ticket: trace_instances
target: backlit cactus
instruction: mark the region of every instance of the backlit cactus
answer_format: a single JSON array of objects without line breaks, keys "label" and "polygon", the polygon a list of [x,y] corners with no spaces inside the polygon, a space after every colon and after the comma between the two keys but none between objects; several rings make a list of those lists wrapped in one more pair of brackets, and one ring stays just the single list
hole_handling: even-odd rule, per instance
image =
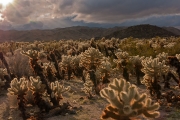
[{"label": "backlit cactus", "polygon": [[54,97],[58,100],[63,99],[62,93],[69,91],[71,88],[70,86],[66,87],[57,81],[53,82],[51,82],[51,87],[52,91],[51,96],[53,99]]},{"label": "backlit cactus", "polygon": [[124,51],[126,52],[118,52],[114,55],[116,55],[118,59],[128,59],[129,57],[129,56],[128,52]]},{"label": "backlit cactus", "polygon": [[45,84],[42,84],[42,82],[40,78],[40,77],[35,78],[31,77],[30,78],[31,85],[30,88],[33,92],[44,93],[45,91]]},{"label": "backlit cactus", "polygon": [[8,88],[8,92],[13,95],[21,95],[26,94],[24,93],[28,91],[28,81],[24,78],[20,78],[19,82],[17,78],[14,78],[11,82],[10,86],[12,87],[10,88]]},{"label": "backlit cactus", "polygon": [[140,57],[139,55],[135,56],[132,56],[130,59],[130,60],[134,66],[135,71],[137,80],[137,84],[140,85],[141,84],[140,79],[141,74],[142,74],[141,70],[142,68],[142,64],[141,63],[144,58],[144,56]]},{"label": "backlit cactus", "polygon": [[6,80],[3,80],[0,78],[0,91],[2,88],[1,87],[4,86],[5,86],[5,84]]},{"label": "backlit cactus", "polygon": [[7,75],[8,75],[7,70],[8,69],[0,68],[0,79],[4,80],[4,76]]},{"label": "backlit cactus", "polygon": [[159,53],[159,54],[155,56],[160,59],[159,60],[161,63],[162,61],[167,59],[168,55],[168,53],[162,52],[163,53]]},{"label": "backlit cactus", "polygon": [[177,54],[175,55],[178,60],[180,61],[180,54]]},{"label": "backlit cactus", "polygon": [[55,67],[53,62],[48,62],[50,63],[41,63],[43,64],[42,68],[45,70],[42,72],[47,73],[47,69],[51,69],[51,71],[54,75],[57,71]]},{"label": "backlit cactus", "polygon": [[19,82],[17,78],[14,78],[11,82],[10,86],[12,87],[8,88],[8,92],[7,95],[17,95],[18,105],[19,109],[21,112],[22,116],[24,120],[26,119],[26,115],[25,110],[26,112],[25,105],[26,101],[25,97],[26,93],[28,90],[28,81],[24,78],[20,78]]},{"label": "backlit cactus", "polygon": [[117,52],[116,55],[118,59],[114,59],[113,61],[117,64],[117,69],[122,69],[123,74],[123,78],[127,80],[128,82],[129,80],[129,74],[128,69],[129,59],[129,55],[126,51],[124,52]]},{"label": "backlit cactus", "polygon": [[70,55],[67,56],[63,55],[62,56],[62,60],[59,64],[59,68],[60,66],[62,71],[63,70],[67,73],[68,77],[68,80],[70,80],[72,72],[72,64],[71,66],[72,58],[74,58]]},{"label": "backlit cactus", "polygon": [[83,84],[84,86],[84,87],[80,89],[83,91],[89,96],[86,96],[90,99],[94,96],[92,95],[93,89],[92,90],[93,85],[91,81],[89,80],[88,80]]},{"label": "backlit cactus", "polygon": [[110,62],[106,61],[103,61],[100,66],[98,70],[101,76],[102,82],[104,83],[108,83],[109,81],[110,74],[112,70],[112,66]]},{"label": "backlit cactus", "polygon": [[39,55],[38,53],[40,53],[38,51],[34,50],[28,50],[27,52],[23,51],[21,53],[27,56],[32,59],[37,59]]},{"label": "backlit cactus", "polygon": [[138,55],[136,56],[132,56],[130,59],[131,62],[135,65],[141,65],[141,61],[146,57],[142,56],[141,57]]},{"label": "backlit cactus", "polygon": [[84,66],[86,69],[90,70],[91,69],[95,69],[100,65],[102,61],[103,55],[100,51],[99,53],[99,50],[91,47],[92,48],[87,48],[89,49],[82,53],[81,54],[80,66]]},{"label": "backlit cactus", "polygon": [[169,72],[168,71],[169,67],[165,65],[165,61],[160,62],[159,59],[160,58],[153,58],[155,59],[149,58],[145,59],[142,61],[142,64],[144,68],[142,70],[144,73],[148,75],[153,77],[157,77],[163,73]]},{"label": "backlit cactus", "polygon": [[154,96],[156,93],[156,97],[159,99],[161,95],[160,88],[161,90],[161,86],[158,83],[158,77],[159,77],[163,74],[167,73],[169,69],[169,68],[170,67],[165,65],[165,61],[164,60],[161,62],[159,62],[159,58],[154,58],[153,60],[150,56],[150,58],[147,58],[142,61],[142,63],[143,67],[142,72],[146,73],[145,74],[143,82],[147,84],[145,85],[149,85],[146,87],[148,88],[151,95],[152,96]]},{"label": "backlit cactus", "polygon": [[152,103],[152,101],[149,97],[148,99],[146,94],[139,94],[139,93],[136,86],[131,84],[123,79],[114,79],[112,83],[109,84],[107,88],[105,88],[100,91],[100,95],[104,98],[106,98],[110,104],[106,108],[103,112],[101,118],[106,119],[110,117],[111,118],[118,120],[129,120],[135,118],[140,115],[142,115],[147,118],[155,118],[159,117],[160,113],[157,111],[155,111],[159,109],[159,103]]},{"label": "backlit cactus", "polygon": [[59,64],[59,66],[63,68],[63,69],[67,69],[71,67],[72,56],[70,55],[67,56],[63,55],[62,56],[62,60]]}]

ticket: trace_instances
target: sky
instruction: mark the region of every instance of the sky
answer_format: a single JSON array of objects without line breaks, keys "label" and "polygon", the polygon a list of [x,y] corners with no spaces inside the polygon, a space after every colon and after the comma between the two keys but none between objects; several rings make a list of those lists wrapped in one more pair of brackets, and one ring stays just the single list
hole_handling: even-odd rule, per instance
[{"label": "sky", "polygon": [[8,0],[0,0],[0,29],[5,30],[15,29],[20,30],[43,29],[48,29],[61,28],[75,26],[103,27],[128,26],[143,24],[150,24],[160,26],[165,26],[169,27],[170,26],[180,28],[180,0],[14,0],[10,3],[5,6],[1,3]]}]

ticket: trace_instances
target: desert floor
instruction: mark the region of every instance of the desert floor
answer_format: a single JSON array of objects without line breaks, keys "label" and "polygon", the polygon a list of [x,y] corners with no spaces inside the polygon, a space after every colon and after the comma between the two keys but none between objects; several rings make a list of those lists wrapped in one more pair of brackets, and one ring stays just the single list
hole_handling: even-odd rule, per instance
[{"label": "desert floor", "polygon": [[[64,84],[66,86],[71,86],[71,90],[68,92],[63,94],[64,99],[59,103],[63,103],[68,101],[72,106],[76,108],[76,114],[68,114],[64,115],[52,116],[52,111],[50,111],[50,112],[44,120],[100,120],[101,113],[108,103],[107,101],[99,96],[94,96],[94,99],[90,100],[85,97],[86,95],[81,89],[83,86],[83,82],[78,79],[74,79],[69,81],[65,81]],[[9,102],[7,95],[7,90],[1,90],[0,97],[0,120],[22,120],[20,113],[20,111],[16,108],[11,108],[10,104],[14,104]],[[159,110],[160,112],[160,117],[155,120],[179,120],[180,118],[180,108],[179,110],[176,108],[172,106],[172,107],[167,108],[167,106],[161,106]],[[145,93],[149,94],[148,89],[147,91],[145,85],[141,85],[137,87],[140,93]],[[177,92],[175,93],[179,93],[180,89],[175,86],[178,84],[175,84],[172,79],[170,83],[172,87],[170,90]],[[38,111],[38,107],[27,107],[27,111]],[[151,120],[140,116],[135,119],[137,120]],[[131,76],[130,78],[130,82],[135,84],[135,77]],[[162,87],[162,93],[166,91],[168,90],[163,88],[163,83],[161,83]],[[107,119],[110,120],[112,119]]]}]

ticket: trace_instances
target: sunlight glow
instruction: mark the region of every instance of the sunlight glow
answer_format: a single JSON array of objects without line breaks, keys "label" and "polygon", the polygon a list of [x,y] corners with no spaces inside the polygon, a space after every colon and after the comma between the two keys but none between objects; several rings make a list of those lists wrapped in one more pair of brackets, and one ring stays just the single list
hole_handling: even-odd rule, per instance
[{"label": "sunlight glow", "polygon": [[13,0],[0,0],[0,4],[2,4],[4,6],[8,5],[8,4],[13,2]]}]

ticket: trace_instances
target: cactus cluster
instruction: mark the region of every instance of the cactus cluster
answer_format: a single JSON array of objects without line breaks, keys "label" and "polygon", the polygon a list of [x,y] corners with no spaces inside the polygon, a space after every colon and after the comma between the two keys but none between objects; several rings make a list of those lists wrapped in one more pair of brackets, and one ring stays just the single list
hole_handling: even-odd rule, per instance
[{"label": "cactus cluster", "polygon": [[[19,109],[21,110],[24,119],[28,118],[25,113],[26,105],[29,104],[35,105],[41,110],[39,111],[48,113],[48,111],[57,108],[59,114],[67,110],[70,104],[61,107],[60,100],[65,96],[61,96],[64,92],[69,91],[70,87],[65,87],[62,83],[63,80],[69,80],[73,79],[78,80],[81,76],[84,83],[84,88],[81,89],[88,95],[88,98],[92,98],[94,90],[98,96],[99,94],[110,102],[110,104],[103,112],[102,118],[106,118],[110,117],[116,119],[132,119],[139,115],[144,115],[145,117],[156,118],[159,114],[156,110],[158,109],[159,105],[155,103],[145,94],[139,95],[136,85],[132,85],[126,81],[134,82],[129,79],[134,77],[135,74],[137,78],[137,84],[140,85],[141,81],[140,77],[144,75],[142,83],[146,86],[152,96],[156,94],[158,99],[163,97],[162,96],[160,91],[161,87],[159,83],[161,75],[165,78],[165,83],[172,78],[179,84],[180,66],[179,59],[180,61],[179,48],[179,44],[176,39],[172,38],[166,39],[155,38],[146,40],[144,39],[135,39],[131,37],[129,38],[125,38],[121,40],[114,38],[108,39],[102,38],[100,41],[93,38],[89,41],[80,39],[75,41],[73,40],[61,40],[57,41],[55,40],[47,42],[42,41],[28,42],[16,42],[8,43],[8,42],[0,44],[0,59],[2,63],[0,67],[0,84],[2,87],[5,83],[10,83],[10,87],[8,90],[9,94],[17,96]],[[17,55],[15,49],[22,50],[22,54],[28,56],[24,58],[28,58],[32,69],[33,73],[29,74],[17,74],[18,72],[13,71],[9,59],[12,61],[19,61],[12,55]],[[110,80],[115,77],[114,71],[118,72],[118,78],[123,74],[124,79],[115,79],[109,84]],[[172,59],[167,55],[175,55]],[[20,78],[24,75],[29,78]],[[168,49],[172,47],[173,45],[175,49]],[[24,64],[27,64],[27,59],[25,60]],[[8,70],[3,72],[4,68]],[[9,52],[11,55],[5,54]],[[26,68],[22,66],[24,70]],[[11,71],[15,74],[11,74]],[[167,88],[170,88],[169,84]],[[166,50],[165,48],[169,46]],[[114,69],[116,67],[119,69]]]},{"label": "cactus cluster", "polygon": [[[8,92],[7,95],[16,95],[17,97],[18,107],[21,111],[23,115],[23,119],[26,119],[27,117],[26,108],[26,104],[32,104],[32,105],[36,104],[40,109],[40,111],[46,110],[44,111],[48,112],[52,109],[53,104],[51,98],[54,98],[59,102],[56,104],[60,105],[59,103],[63,93],[70,90],[70,86],[66,87],[57,81],[53,82],[51,82],[51,88],[52,90],[51,95],[48,94],[46,89],[46,85],[42,83],[42,82],[39,76],[35,78],[31,76],[29,81],[25,78],[20,78],[19,80],[16,78],[14,78],[11,82],[10,86],[12,87],[8,88]],[[10,101],[12,102],[16,101],[14,100],[15,101]],[[29,98],[30,97],[32,98]]]}]

